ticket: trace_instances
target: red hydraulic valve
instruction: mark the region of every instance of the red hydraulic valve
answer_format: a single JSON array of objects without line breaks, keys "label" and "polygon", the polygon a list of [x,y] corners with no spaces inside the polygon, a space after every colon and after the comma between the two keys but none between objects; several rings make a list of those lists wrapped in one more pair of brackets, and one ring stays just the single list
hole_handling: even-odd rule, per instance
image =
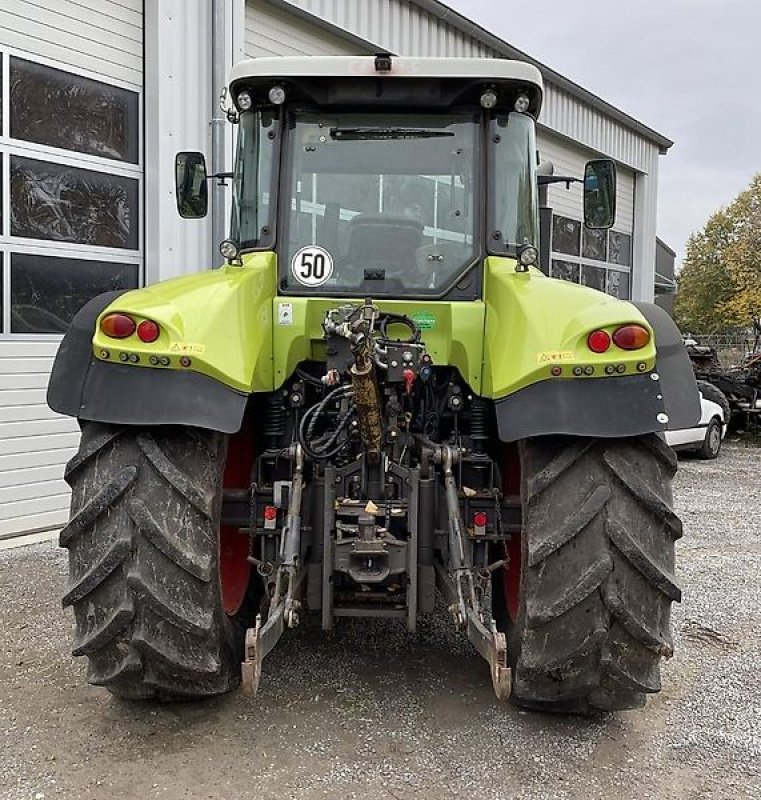
[{"label": "red hydraulic valve", "polygon": [[413,370],[408,368],[403,371],[403,375],[405,384],[405,390],[408,395],[412,394],[412,389],[416,378],[415,374]]}]

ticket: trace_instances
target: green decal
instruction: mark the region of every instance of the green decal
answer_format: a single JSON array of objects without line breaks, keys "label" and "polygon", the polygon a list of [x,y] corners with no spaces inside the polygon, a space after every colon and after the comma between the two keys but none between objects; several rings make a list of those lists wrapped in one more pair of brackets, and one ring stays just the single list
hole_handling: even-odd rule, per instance
[{"label": "green decal", "polygon": [[433,330],[436,326],[436,318],[433,313],[426,311],[418,311],[411,315],[412,320],[416,323],[420,330]]}]

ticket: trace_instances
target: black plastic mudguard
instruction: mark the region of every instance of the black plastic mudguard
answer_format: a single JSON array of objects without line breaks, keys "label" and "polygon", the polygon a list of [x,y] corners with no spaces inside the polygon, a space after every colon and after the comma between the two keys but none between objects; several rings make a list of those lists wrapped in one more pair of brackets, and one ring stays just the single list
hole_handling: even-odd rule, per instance
[{"label": "black plastic mudguard", "polygon": [[701,416],[701,405],[693,368],[679,329],[668,313],[655,304],[645,303],[633,303],[645,317],[654,330],[657,350],[656,370],[659,375],[667,414],[669,418],[668,429],[675,430],[694,427],[699,423]]},{"label": "black plastic mudguard", "polygon": [[47,401],[51,409],[59,413],[91,421],[129,425],[160,425],[171,424],[201,427],[226,433],[235,433],[240,427],[248,397],[206,376],[196,373],[108,363],[95,359],[92,353],[92,339],[97,318],[103,309],[124,292],[110,292],[98,296],[85,305],[75,317],[58,350],[48,387]]},{"label": "black plastic mudguard", "polygon": [[665,420],[665,408],[657,373],[649,373],[641,375],[605,378],[550,380],[537,383],[495,402],[499,439],[508,442],[539,435],[559,434],[608,438],[632,436],[667,430],[668,426]]},{"label": "black plastic mudguard", "polygon": [[657,352],[655,372],[640,375],[605,378],[542,381],[495,402],[499,437],[507,442],[538,435],[560,434],[608,438],[634,436],[655,432],[695,427],[701,418],[700,401],[693,371],[678,328],[665,311],[652,304],[634,303],[654,329]]}]

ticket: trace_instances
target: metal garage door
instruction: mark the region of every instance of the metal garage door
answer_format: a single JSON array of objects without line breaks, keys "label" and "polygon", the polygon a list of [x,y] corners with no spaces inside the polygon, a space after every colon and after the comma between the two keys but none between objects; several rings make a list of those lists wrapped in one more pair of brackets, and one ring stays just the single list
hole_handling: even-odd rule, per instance
[{"label": "metal garage door", "polygon": [[142,278],[142,158],[143,0],[58,0],[54,3],[5,0],[0,7],[0,198],[0,297],[0,537],[59,526],[66,518],[69,497],[61,469],[78,444],[78,430],[75,421],[52,414],[45,405],[45,391],[52,360],[63,330],[81,305],[100,291],[138,285]]}]

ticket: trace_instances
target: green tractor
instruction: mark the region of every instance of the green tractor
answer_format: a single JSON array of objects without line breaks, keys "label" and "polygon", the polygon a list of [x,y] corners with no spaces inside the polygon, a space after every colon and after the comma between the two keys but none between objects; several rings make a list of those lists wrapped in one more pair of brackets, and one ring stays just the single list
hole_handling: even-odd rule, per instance
[{"label": "green tractor", "polygon": [[[535,126],[542,100],[542,76],[532,65],[504,60],[404,59],[382,54],[375,57],[267,58],[245,61],[233,70],[228,117],[238,128],[231,236],[220,245],[226,266],[132,291],[101,295],[82,308],[60,346],[49,387],[49,406],[81,421],[81,447],[66,469],[73,509],[59,541],[69,551],[70,583],[62,605],[74,607],[74,654],[88,657],[90,681],[123,698],[188,699],[259,686],[263,657],[311,611],[328,631],[343,617],[388,618],[410,631],[442,601],[455,625],[487,661],[496,694],[529,708],[583,713],[639,707],[660,686],[659,661],[671,655],[670,605],[681,596],[674,578],[674,543],[683,529],[672,508],[671,481],[677,462],[662,438],[667,427],[690,427],[701,415],[693,374],[676,326],[658,309],[548,278],[537,267],[540,224]],[[589,162],[583,175],[585,224],[596,229],[612,226],[615,210],[615,166],[608,160]],[[185,152],[176,159],[178,212],[200,218],[208,209],[208,177],[202,154]]]}]

